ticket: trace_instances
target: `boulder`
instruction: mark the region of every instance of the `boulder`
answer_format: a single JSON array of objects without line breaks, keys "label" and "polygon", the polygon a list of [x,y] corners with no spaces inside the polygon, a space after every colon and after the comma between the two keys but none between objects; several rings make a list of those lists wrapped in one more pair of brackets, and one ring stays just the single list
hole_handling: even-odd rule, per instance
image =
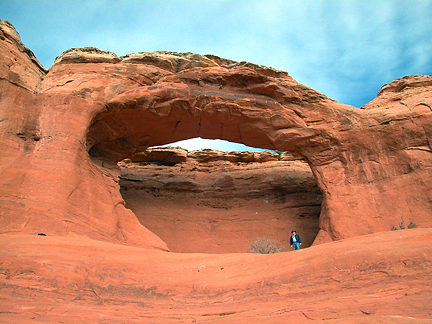
[{"label": "boulder", "polygon": [[165,164],[174,164],[178,163],[185,162],[188,154],[187,150],[179,148],[168,148],[160,147],[158,148],[150,148],[145,151],[134,154],[130,159],[134,162],[157,162]]}]

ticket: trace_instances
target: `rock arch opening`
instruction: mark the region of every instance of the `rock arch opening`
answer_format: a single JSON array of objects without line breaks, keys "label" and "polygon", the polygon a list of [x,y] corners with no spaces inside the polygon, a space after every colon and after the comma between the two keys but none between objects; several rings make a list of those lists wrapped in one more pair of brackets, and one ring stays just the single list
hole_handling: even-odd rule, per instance
[{"label": "rock arch opening", "polygon": [[246,252],[250,243],[257,237],[266,237],[277,241],[288,249],[290,229],[295,229],[302,234],[305,247],[311,245],[318,232],[319,218],[322,196],[309,167],[300,157],[288,153],[282,154],[268,151],[254,152],[225,152],[208,149],[198,150],[189,152],[180,148],[151,148],[118,163],[121,168],[120,188],[127,207],[131,209],[142,224],[162,239],[173,252],[227,253]]},{"label": "rock arch opening", "polygon": [[[174,243],[166,242],[172,251],[193,252],[245,252],[250,242],[257,236],[265,236],[277,240],[288,248],[289,231],[294,228],[303,234],[306,246],[312,244],[319,230],[318,224],[322,197],[308,164],[302,161],[302,169],[304,174],[295,180],[284,161],[278,161],[277,166],[272,167],[269,175],[261,169],[251,171],[233,164],[230,172],[210,168],[198,163],[195,170],[174,175],[173,170],[182,170],[178,162],[175,166],[157,165],[157,172],[151,171],[149,165],[134,165],[143,172],[151,172],[145,177],[164,186],[164,191],[154,186],[145,189],[145,198],[139,198],[136,188],[143,179],[138,180],[122,175],[122,192],[128,207],[136,213],[143,224],[166,241],[175,237],[177,242],[186,242],[191,239],[188,234],[193,227],[201,229],[195,235],[201,242],[176,248]],[[205,84],[205,88],[191,81],[202,76],[196,70],[185,72],[181,82],[139,88],[121,93],[104,103],[103,109],[92,119],[87,135],[87,149],[91,156],[112,160],[115,164],[150,148],[193,138],[216,139],[243,144],[247,146],[282,152],[300,152],[306,141],[312,141],[318,135],[308,130],[299,112],[285,108],[276,100],[255,90],[250,93],[239,92],[236,87],[262,81],[263,75],[258,81],[250,77],[247,73],[257,74],[248,68],[246,76],[238,75],[243,81],[234,87],[221,84]],[[127,164],[122,162],[123,172],[131,171],[133,163]],[[172,177],[170,181],[158,179],[162,174]],[[157,215],[152,222],[146,223],[150,214]],[[309,204],[313,210],[306,212],[301,208]],[[259,191],[253,182],[261,183],[263,187]],[[212,175],[208,176],[201,170],[211,170]],[[185,217],[192,214],[190,206],[194,206],[194,217]],[[230,187],[242,189],[236,192],[230,191]],[[183,229],[176,234],[172,234],[176,228]],[[233,239],[239,237],[241,231],[242,241]],[[250,215],[255,215],[255,220],[250,221]],[[232,227],[237,222],[243,226]],[[165,222],[160,221],[162,217],[167,218]],[[220,173],[217,179],[211,177]],[[206,240],[206,235],[214,237]],[[290,207],[291,213],[285,213]]]}]

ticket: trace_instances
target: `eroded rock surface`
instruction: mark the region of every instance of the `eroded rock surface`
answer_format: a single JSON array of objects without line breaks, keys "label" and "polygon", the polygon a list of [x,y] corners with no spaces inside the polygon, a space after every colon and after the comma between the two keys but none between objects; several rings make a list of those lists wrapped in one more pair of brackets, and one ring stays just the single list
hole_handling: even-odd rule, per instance
[{"label": "eroded rock surface", "polygon": [[25,48],[11,25],[3,22],[1,44],[2,138],[4,153],[0,161],[2,173],[1,193],[4,207],[1,221],[3,232],[20,232],[33,233],[44,230],[63,235],[75,233],[109,241],[166,248],[158,238],[139,225],[132,213],[125,208],[116,181],[118,174],[115,163],[153,146],[195,137],[218,138],[263,148],[293,152],[306,159],[324,196],[317,243],[386,230],[403,219],[423,227],[430,226],[431,192],[431,76],[406,77],[383,87],[377,99],[360,109],[338,103],[295,81],[285,72],[242,62],[236,62],[215,57],[164,52],[135,54],[119,58],[115,54],[91,48],[67,50],[46,73],[30,52]]},{"label": "eroded rock surface", "polygon": [[302,235],[304,248],[312,244],[318,232],[322,195],[307,163],[289,154],[279,154],[268,151],[256,152],[224,152],[208,149],[189,152],[183,149],[169,148],[151,148],[119,163],[121,167],[121,193],[126,202],[126,207],[131,209],[143,225],[161,238],[173,252],[229,253],[234,252],[248,252],[251,244],[255,239],[264,237],[276,241],[288,251],[290,230],[296,229]]},{"label": "eroded rock surface", "polygon": [[169,253],[92,240],[86,238],[25,235],[0,235],[2,268],[0,297],[3,312],[0,316],[4,323],[95,323],[99,322],[118,323],[251,323],[280,324],[293,322],[303,324],[310,323],[329,324],[430,324],[432,290],[428,284],[432,279],[432,229],[413,229],[373,234],[320,245],[298,251],[268,255],[237,253],[223,254]]}]

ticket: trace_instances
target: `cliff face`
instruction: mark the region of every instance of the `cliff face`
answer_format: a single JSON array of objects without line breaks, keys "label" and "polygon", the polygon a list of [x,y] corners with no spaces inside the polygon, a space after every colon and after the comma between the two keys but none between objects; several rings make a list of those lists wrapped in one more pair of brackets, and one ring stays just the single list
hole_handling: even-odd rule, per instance
[{"label": "cliff face", "polygon": [[231,61],[209,55],[183,54],[164,52],[131,54],[123,57],[94,48],[72,49],[60,55],[48,72],[43,69],[29,50],[22,45],[19,36],[10,24],[2,22],[0,81],[1,134],[4,151],[0,159],[2,208],[1,223],[3,232],[46,233],[62,235],[76,234],[113,242],[166,249],[165,243],[139,223],[134,214],[125,207],[117,182],[120,176],[118,162],[150,147],[195,137],[223,139],[265,149],[294,152],[306,159],[323,195],[317,243],[388,230],[402,221],[422,227],[431,226],[430,212],[432,205],[431,149],[432,119],[431,76],[409,76],[384,86],[376,99],[361,109],[340,104],[295,81],[285,72],[248,63]]},{"label": "cliff face", "polygon": [[247,252],[250,244],[258,237],[266,237],[279,243],[289,250],[289,232],[295,228],[302,235],[303,247],[310,246],[318,233],[322,195],[307,163],[287,154],[281,155],[267,151],[261,152],[222,152],[209,149],[189,152],[183,149],[157,148],[135,155],[119,164],[121,168],[120,186],[122,195],[126,202],[126,207],[131,209],[143,225],[161,238],[173,252],[193,252],[214,253]]}]

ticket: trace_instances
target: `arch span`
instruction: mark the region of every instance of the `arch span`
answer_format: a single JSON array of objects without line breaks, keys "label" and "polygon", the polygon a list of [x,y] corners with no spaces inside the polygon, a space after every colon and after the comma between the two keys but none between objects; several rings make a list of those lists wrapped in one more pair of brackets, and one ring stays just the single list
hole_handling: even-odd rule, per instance
[{"label": "arch span", "polygon": [[[429,110],[425,118],[408,110],[397,109],[384,115],[373,102],[363,110],[338,103],[303,85],[299,84],[284,72],[258,66],[231,62],[230,66],[215,60],[216,67],[201,66],[190,60],[187,67],[161,78],[150,86],[134,88],[114,96],[106,101],[104,112],[94,118],[87,137],[91,154],[102,155],[116,160],[151,146],[160,145],[195,137],[227,140],[255,147],[294,152],[304,157],[308,162],[324,196],[320,222],[321,230],[316,242],[322,242],[389,229],[393,223],[404,217],[412,222],[427,223],[427,211],[421,207],[418,214],[411,212],[410,201],[414,197],[429,201],[430,192],[418,194],[417,189],[403,202],[392,203],[401,193],[398,185],[408,172],[411,177],[407,185],[417,187],[420,179],[425,175],[430,178],[427,168],[420,166],[417,159],[424,161],[424,157],[413,155],[407,156],[408,145],[404,142],[407,135],[402,129],[410,128],[410,142],[416,147],[429,147],[428,140],[429,134],[419,127],[423,122],[430,123]],[[397,90],[390,102],[404,98]],[[387,183],[395,189],[376,190]],[[424,77],[420,82],[430,89],[428,78]],[[421,98],[417,92],[417,98],[411,93],[413,104]],[[406,125],[405,120],[415,120],[415,124]],[[383,100],[383,89],[376,101]],[[411,169],[413,163],[420,167]],[[170,61],[174,57],[164,57]]]},{"label": "arch span", "polygon": [[[123,93],[114,97],[106,103],[106,110],[95,117],[89,130],[87,144],[92,154],[98,154],[119,159],[143,148],[171,143],[177,141],[197,137],[208,139],[220,139],[244,144],[249,146],[284,151],[298,151],[302,141],[321,136],[320,131],[308,128],[299,111],[295,109],[286,109],[284,105],[275,98],[261,94],[272,79],[264,76],[249,68],[238,68],[235,73],[237,77],[236,82],[244,85],[240,87],[230,86],[216,78],[224,73],[229,75],[224,78],[230,79],[231,70],[196,70],[183,72],[176,81],[172,77],[156,86],[143,87]],[[197,86],[203,78],[207,80],[214,80],[215,84],[209,84],[209,81],[203,86]],[[307,100],[299,96],[285,99],[294,102]],[[256,79],[263,83],[255,84]]]},{"label": "arch span", "polygon": [[26,55],[21,43],[13,42],[13,38],[1,49],[8,62],[21,62],[16,74],[2,77],[4,93],[1,104],[7,123],[7,131],[1,134],[7,149],[2,160],[2,195],[6,201],[1,223],[4,231],[34,232],[42,229],[57,234],[77,233],[100,239],[165,249],[164,244],[138,224],[131,212],[125,209],[118,188],[116,162],[150,146],[161,145],[192,137],[217,138],[264,148],[295,152],[306,159],[324,196],[317,243],[391,229],[403,220],[422,226],[431,226],[430,212],[432,203],[431,182],[432,103],[430,76],[413,76],[397,80],[382,88],[377,99],[360,109],[340,104],[297,82],[285,72],[248,63],[231,61],[212,56],[161,52],[132,54],[122,57],[93,48],[73,49],[62,54],[48,72],[35,68],[34,58]]}]

